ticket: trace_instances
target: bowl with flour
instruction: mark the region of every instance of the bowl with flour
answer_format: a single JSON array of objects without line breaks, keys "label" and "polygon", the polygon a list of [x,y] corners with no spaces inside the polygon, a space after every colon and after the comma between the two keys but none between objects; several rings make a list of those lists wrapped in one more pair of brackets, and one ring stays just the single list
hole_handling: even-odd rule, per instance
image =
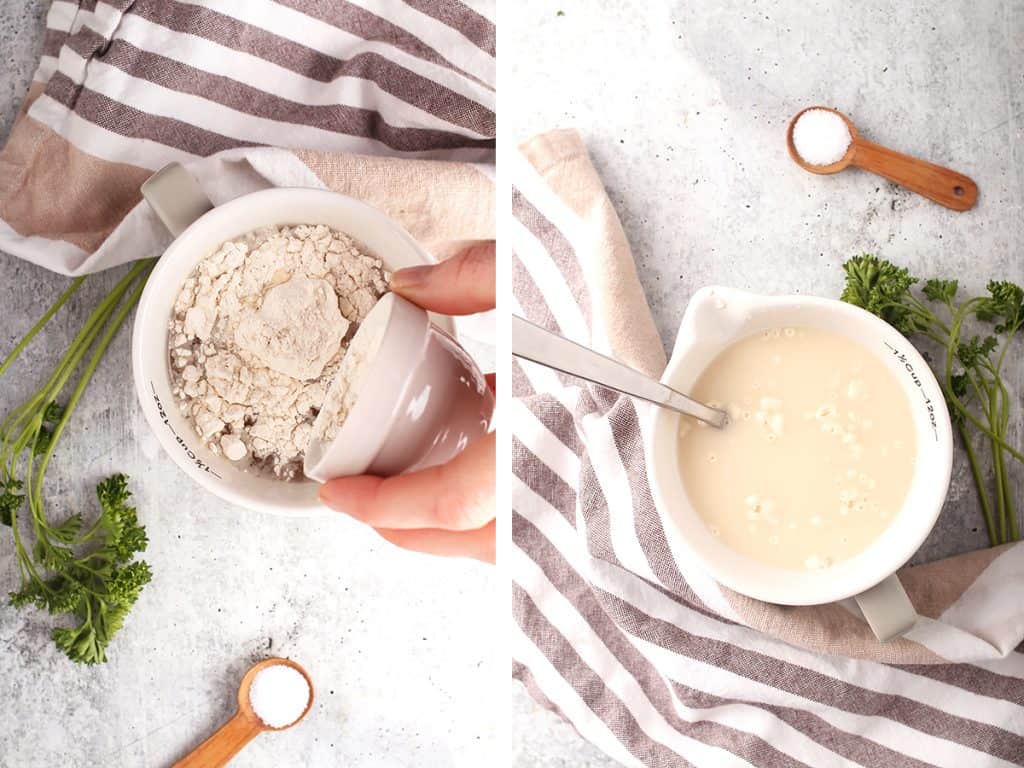
[{"label": "bowl with flour", "polygon": [[[165,223],[180,213],[180,232],[156,265],[140,301],[133,336],[133,368],[143,412],[163,448],[187,474],[220,497],[247,508],[290,515],[315,515],[323,510],[317,499],[317,484],[304,478],[302,464],[314,421],[358,327],[386,291],[390,272],[405,267],[433,263],[433,259],[397,224],[380,211],[346,196],[323,190],[278,188],[247,194],[202,213],[201,201],[171,200],[179,211],[160,211]],[[433,322],[448,333],[453,330],[450,318],[431,316]]]}]

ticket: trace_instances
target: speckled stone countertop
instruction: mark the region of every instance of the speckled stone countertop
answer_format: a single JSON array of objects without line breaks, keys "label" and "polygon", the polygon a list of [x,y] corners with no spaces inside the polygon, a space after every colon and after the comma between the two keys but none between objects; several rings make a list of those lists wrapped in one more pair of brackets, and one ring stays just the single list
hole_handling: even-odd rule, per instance
[{"label": "speckled stone countertop", "polygon": [[[95,513],[94,483],[116,470],[127,473],[151,542],[145,556],[156,574],[110,649],[111,661],[95,668],[77,667],[56,651],[48,636],[51,619],[30,609],[16,611],[0,600],[0,765],[4,768],[151,768],[169,765],[201,741],[234,711],[238,683],[249,664],[270,654],[294,658],[309,669],[318,693],[309,718],[290,731],[259,736],[231,765],[258,766],[475,768],[496,764],[499,716],[504,716],[508,662],[493,644],[495,628],[504,625],[504,606],[493,599],[499,583],[491,567],[399,552],[342,516],[313,521],[264,516],[227,505],[196,486],[165,456],[140,414],[130,376],[128,327],[118,336],[86,394],[47,476],[47,495],[54,509]],[[6,137],[34,69],[46,3],[0,0],[0,142]],[[0,414],[33,390],[117,274],[91,278],[0,384]],[[0,253],[1,354],[5,354],[66,285],[68,280]],[[5,593],[17,583],[10,537],[0,530],[0,592]]]},{"label": "speckled stone countertop", "polygon": [[[1024,281],[1024,4],[1019,0],[986,0],[968,5],[950,0],[935,2],[733,0],[711,3],[633,0],[522,0],[502,15],[502,52],[509,57],[502,81],[502,128],[519,141],[554,127],[576,127],[584,136],[633,247],[640,277],[666,350],[670,350],[689,297],[701,286],[717,283],[769,293],[802,293],[836,297],[842,288],[841,262],[858,252],[874,252],[925,276],[955,276],[972,293],[994,276]],[[976,209],[958,215],[860,170],[822,178],[800,171],[786,155],[785,125],[798,110],[816,104],[834,106],[849,115],[864,137],[967,173],[980,187]],[[607,765],[552,717],[541,715],[518,689],[514,723],[518,766]],[[959,457],[949,499],[937,528],[916,557],[919,562],[982,546],[988,542],[963,457]],[[1008,367],[1020,381],[1022,368],[1020,355]],[[1024,496],[1024,473],[1017,472],[1017,498]],[[1020,409],[1013,433],[1019,443],[1022,424]]]}]

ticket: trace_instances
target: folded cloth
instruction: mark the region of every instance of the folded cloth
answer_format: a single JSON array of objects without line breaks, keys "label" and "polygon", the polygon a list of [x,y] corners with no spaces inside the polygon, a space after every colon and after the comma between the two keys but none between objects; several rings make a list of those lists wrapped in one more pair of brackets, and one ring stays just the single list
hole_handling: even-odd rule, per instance
[{"label": "folded cloth", "polygon": [[326,187],[362,199],[395,218],[440,259],[464,242],[494,238],[493,202],[495,41],[492,0],[431,0],[344,2],[313,0],[208,0],[198,3],[175,0],[82,0],[53,2],[48,15],[41,62],[22,112],[0,156],[0,249],[59,272],[78,275],[160,253],[168,238],[140,197],[139,186],[153,172],[172,161],[182,162],[216,204],[266,186]]},{"label": "folded cloth", "polygon": [[[984,550],[901,571],[901,578],[922,619],[906,638],[879,644],[855,607],[838,604],[796,608],[771,605],[738,595],[716,584],[692,564],[674,561],[648,486],[638,406],[632,400],[519,360],[513,362],[513,537],[514,673],[540,702],[560,712],[584,736],[625,765],[890,766],[1024,765],[1024,544]],[[578,135],[558,130],[528,141],[513,158],[513,312],[658,377],[666,363],[621,226]]]}]

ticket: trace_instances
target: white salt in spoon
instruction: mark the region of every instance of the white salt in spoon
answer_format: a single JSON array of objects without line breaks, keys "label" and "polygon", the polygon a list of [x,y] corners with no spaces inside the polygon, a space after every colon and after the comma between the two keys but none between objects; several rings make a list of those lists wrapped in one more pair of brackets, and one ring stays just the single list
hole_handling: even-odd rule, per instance
[{"label": "white salt in spoon", "polygon": [[[242,679],[238,692],[238,711],[216,732],[188,755],[174,764],[173,768],[219,768],[226,765],[256,736],[268,730],[279,731],[292,727],[308,714],[314,699],[314,689],[310,677],[302,666],[290,660],[281,658],[269,658],[251,667]],[[277,726],[270,726],[262,720],[251,698],[253,683],[261,672],[275,666],[286,666],[296,671],[304,678],[308,688],[308,700],[303,710],[291,722]]]},{"label": "white salt in spoon", "polygon": [[693,417],[716,428],[723,428],[729,417],[724,411],[709,407],[632,368],[547,330],[513,314],[512,321],[512,353],[516,356],[600,385],[613,390]]},{"label": "white salt in spoon", "polygon": [[[835,174],[853,165],[877,174],[951,209],[962,212],[972,208],[977,200],[978,188],[974,181],[963,174],[895,151],[869,141],[861,137],[849,118],[834,109],[819,106],[807,108],[796,114],[788,126],[787,143],[789,153],[794,162],[808,172],[826,175]],[[794,142],[794,134],[803,115],[817,111],[837,116],[844,122],[849,135],[845,153],[835,161],[816,164],[803,157],[798,150],[799,141]],[[806,139],[814,144],[819,137],[826,149],[834,143],[834,122],[819,121],[818,131],[813,131]],[[813,119],[819,115],[807,115]]]}]

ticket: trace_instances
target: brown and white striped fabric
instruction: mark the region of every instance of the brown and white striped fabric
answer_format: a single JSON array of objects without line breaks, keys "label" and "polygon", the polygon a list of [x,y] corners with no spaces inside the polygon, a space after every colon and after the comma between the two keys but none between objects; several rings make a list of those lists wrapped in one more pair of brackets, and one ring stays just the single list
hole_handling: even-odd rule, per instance
[{"label": "brown and white striped fabric", "polygon": [[[586,738],[626,766],[789,766],[890,768],[1024,766],[1024,546],[1002,547],[902,571],[902,579],[923,618],[908,638],[886,644],[876,643],[854,605],[787,608],[752,601],[723,589],[689,564],[674,561],[648,487],[638,404],[531,364],[513,362],[513,545],[511,549],[514,673],[541,703],[559,712]],[[527,142],[515,158],[512,228],[514,312],[657,377],[666,364],[622,229],[579,137],[561,130]]]},{"label": "brown and white striped fabric", "polygon": [[[493,238],[493,172],[495,137],[495,37],[493,0],[55,0],[49,10],[41,62],[24,108],[0,157],[0,249],[63,273],[80,274],[160,252],[165,237],[140,202],[139,184],[170,161],[183,162],[217,203],[259,187],[288,185],[329,187],[384,206],[386,211],[425,226],[437,226],[436,213],[454,201],[470,200],[467,218],[479,223],[490,213],[483,231],[460,232],[464,239]],[[438,233],[413,231],[429,239]]]}]

